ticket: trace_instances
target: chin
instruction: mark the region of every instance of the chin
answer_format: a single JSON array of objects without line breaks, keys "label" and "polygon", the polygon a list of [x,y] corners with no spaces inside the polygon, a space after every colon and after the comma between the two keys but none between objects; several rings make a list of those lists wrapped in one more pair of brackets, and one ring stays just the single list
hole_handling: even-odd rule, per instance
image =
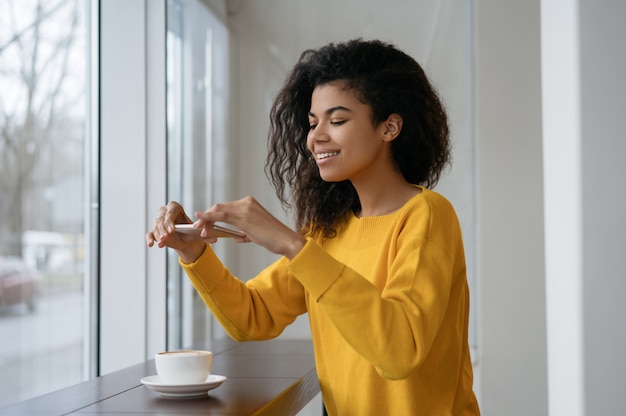
[{"label": "chin", "polygon": [[338,176],[326,174],[321,174],[320,172],[320,176],[323,181],[326,182],[332,183],[333,182],[340,182],[344,180],[345,180],[345,178]]}]

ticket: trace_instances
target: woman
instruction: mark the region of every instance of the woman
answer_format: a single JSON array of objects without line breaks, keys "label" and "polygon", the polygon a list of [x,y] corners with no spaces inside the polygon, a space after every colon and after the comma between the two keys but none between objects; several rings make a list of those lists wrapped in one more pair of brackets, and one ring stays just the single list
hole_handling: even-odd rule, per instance
[{"label": "woman", "polygon": [[[329,415],[479,415],[478,405],[472,389],[472,369],[468,343],[469,296],[461,231],[454,209],[446,199],[428,188],[434,186],[449,161],[450,149],[447,116],[438,97],[418,63],[391,44],[357,39],[304,52],[277,96],[270,115],[269,152],[266,169],[284,205],[295,208],[296,231],[272,216],[253,197],[217,204],[204,212],[197,212],[194,226],[202,230],[202,239],[192,239],[174,231],[174,224],[193,222],[175,201],[160,209],[153,228],[146,236],[147,244],[176,249],[180,263],[203,300],[232,337],[238,341],[269,339],[278,336],[297,316],[308,311],[323,400]],[[245,284],[230,274],[208,244],[217,241],[211,230],[215,221],[230,223],[246,233],[238,242],[253,242],[283,256]]]}]

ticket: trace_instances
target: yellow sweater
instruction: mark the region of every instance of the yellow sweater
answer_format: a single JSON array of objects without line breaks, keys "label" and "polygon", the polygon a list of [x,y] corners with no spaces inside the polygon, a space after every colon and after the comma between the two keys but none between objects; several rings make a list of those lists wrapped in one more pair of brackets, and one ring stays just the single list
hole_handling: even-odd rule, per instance
[{"label": "yellow sweater", "polygon": [[423,192],[415,196],[399,210],[389,215],[359,218],[352,216],[337,237],[324,241],[309,240],[293,260],[281,258],[247,283],[234,278],[209,247],[194,264],[181,264],[204,301],[231,336],[240,341],[274,338],[300,314],[308,311],[318,373],[324,402],[330,416],[479,415],[478,405],[472,389],[472,369],[468,343],[469,296],[462,239],[457,217],[450,203],[436,192],[423,188]]}]

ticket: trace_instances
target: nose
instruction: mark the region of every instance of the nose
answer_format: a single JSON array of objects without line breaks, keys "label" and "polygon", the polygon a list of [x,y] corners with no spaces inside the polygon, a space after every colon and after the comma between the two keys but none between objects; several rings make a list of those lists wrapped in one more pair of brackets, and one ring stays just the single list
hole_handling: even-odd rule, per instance
[{"label": "nose", "polygon": [[307,147],[311,153],[314,153],[316,144],[323,142],[328,140],[328,136],[324,134],[320,134],[318,130],[317,132],[317,127],[316,129],[310,130],[307,136]]},{"label": "nose", "polygon": [[328,141],[329,139],[328,135],[326,133],[322,128],[322,127],[318,125],[313,129],[309,130],[307,137],[307,141],[310,145],[311,144],[318,142]]}]

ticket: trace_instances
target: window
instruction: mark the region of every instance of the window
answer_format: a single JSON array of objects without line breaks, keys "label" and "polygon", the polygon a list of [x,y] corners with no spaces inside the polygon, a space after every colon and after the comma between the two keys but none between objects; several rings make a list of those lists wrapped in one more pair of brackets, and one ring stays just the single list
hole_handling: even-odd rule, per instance
[{"label": "window", "polygon": [[22,400],[79,382],[95,374],[95,329],[92,323],[95,297],[93,293],[96,259],[92,254],[97,237],[91,211],[92,195],[97,194],[93,152],[93,130],[91,75],[92,26],[90,22],[94,11],[89,0],[60,0],[42,1],[6,0],[0,3],[0,336],[0,406]]},{"label": "window", "polygon": [[[193,211],[205,209],[223,196],[227,185],[225,179],[216,174],[225,171],[223,163],[227,155],[224,147],[227,122],[228,88],[228,33],[226,27],[198,0],[168,0],[167,5],[167,173],[167,199],[179,201],[191,215]],[[211,315],[183,273],[178,263],[178,255],[172,250],[168,250],[167,302],[168,349],[178,348],[211,338]],[[221,247],[214,247],[219,251]]]}]

